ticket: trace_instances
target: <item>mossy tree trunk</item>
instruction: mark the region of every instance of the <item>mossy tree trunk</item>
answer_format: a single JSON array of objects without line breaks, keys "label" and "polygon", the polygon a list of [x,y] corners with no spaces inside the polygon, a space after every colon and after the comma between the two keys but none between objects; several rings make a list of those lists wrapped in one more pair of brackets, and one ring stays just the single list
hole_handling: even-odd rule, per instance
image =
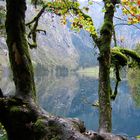
[{"label": "mossy tree trunk", "polygon": [[99,92],[98,90],[99,98],[99,110],[100,114],[99,121],[99,131],[102,132],[111,132],[112,124],[112,115],[110,99],[110,91],[111,93],[110,84],[110,72],[111,54],[110,49],[112,36],[113,26],[113,22],[115,2],[110,0],[104,0],[105,8],[104,22],[102,27],[100,31],[100,35],[99,42],[97,45],[99,49],[100,55],[98,59],[99,61]]},{"label": "mossy tree trunk", "polygon": [[[33,73],[32,65],[30,57],[28,50],[28,47],[25,35],[25,20],[26,0],[7,0],[7,13],[6,22],[7,42],[9,53],[10,62],[13,74],[13,79],[15,83],[16,92],[14,97],[8,97],[4,96],[0,89],[0,121],[4,126],[7,132],[8,140],[91,140],[96,139],[96,140],[100,139],[105,140],[103,139],[111,140],[113,137],[116,138],[116,136],[107,133],[106,135],[99,135],[94,132],[89,134],[85,132],[85,128],[83,125],[83,123],[76,119],[66,119],[49,115],[48,113],[43,110],[36,104],[35,99],[35,87]],[[110,48],[111,34],[105,29],[105,25],[111,29],[112,25],[112,17],[108,25],[105,23],[102,29],[100,43],[100,52],[101,54],[99,59],[100,67],[100,84],[101,90],[99,90],[99,95],[104,98],[100,99],[100,108],[103,112],[101,110],[101,115],[106,115],[110,113],[110,109],[106,114],[104,109],[108,109],[111,105],[106,106],[106,102],[110,102],[109,98],[109,79],[110,57]],[[101,127],[108,131],[110,127],[108,121],[109,116],[105,117],[100,117]],[[108,87],[106,91],[102,90],[107,87]],[[106,79],[107,83],[104,83]],[[121,136],[119,140],[122,140]],[[108,20],[106,17],[105,15],[105,19]],[[103,106],[105,102],[105,107]],[[106,32],[107,32],[107,36],[106,37]],[[106,128],[106,124],[108,125]],[[107,75],[104,74],[107,73]]]},{"label": "mossy tree trunk", "polygon": [[7,132],[8,140],[73,140],[71,139],[80,140],[89,140],[89,138],[80,133],[85,132],[83,124],[76,120],[65,119],[56,117],[50,115],[39,107],[36,103],[36,96],[34,78],[32,65],[28,49],[28,45],[26,40],[25,31],[25,20],[26,0],[7,0],[6,2],[7,6],[6,27],[7,39],[7,43],[9,51],[9,57],[12,70],[13,74],[13,78],[16,88],[16,92],[14,97],[8,97],[4,96],[0,89],[0,121],[4,126]]},{"label": "mossy tree trunk", "polygon": [[13,74],[13,78],[15,85],[16,90],[15,95],[16,96],[12,98],[6,97],[1,98],[0,107],[1,112],[0,113],[0,120],[4,126],[7,132],[9,140],[26,139],[34,139],[35,135],[33,130],[30,127],[32,122],[35,122],[37,119],[37,112],[34,110],[39,108],[35,105],[35,102],[36,96],[34,78],[32,65],[28,49],[28,45],[26,40],[25,31],[25,16],[26,4],[25,0],[7,0],[6,3],[7,12],[6,19],[5,28],[6,26],[7,40],[7,44],[9,52],[9,58]]},{"label": "mossy tree trunk", "polygon": [[83,125],[83,123],[78,120],[72,119],[65,119],[58,117],[52,116],[43,110],[36,104],[35,99],[35,87],[33,73],[32,65],[30,57],[28,50],[28,47],[25,35],[25,20],[26,0],[6,0],[7,6],[6,26],[7,38],[7,46],[8,44],[10,62],[13,74],[13,79],[15,84],[16,90],[15,96],[11,97],[4,96],[0,89],[0,121],[4,126],[7,132],[8,140],[88,140],[92,139],[82,133],[86,132],[85,131],[85,127]]},{"label": "mossy tree trunk", "polygon": [[25,35],[25,15],[26,5],[25,0],[7,0],[7,8],[6,25],[7,39],[7,43],[9,51],[10,62],[13,73],[13,78],[16,88],[16,96],[17,96],[21,98],[25,98],[27,99],[31,98],[35,99],[35,87],[33,74],[33,70],[31,61],[30,56],[28,50],[28,46]]}]

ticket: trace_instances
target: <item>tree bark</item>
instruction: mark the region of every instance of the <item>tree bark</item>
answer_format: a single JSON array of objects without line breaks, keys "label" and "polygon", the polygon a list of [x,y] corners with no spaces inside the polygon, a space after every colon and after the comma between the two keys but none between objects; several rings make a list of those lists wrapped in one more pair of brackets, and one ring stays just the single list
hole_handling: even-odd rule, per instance
[{"label": "tree bark", "polygon": [[13,74],[13,78],[16,88],[16,92],[14,97],[4,97],[1,91],[0,106],[0,121],[4,126],[7,132],[8,140],[66,140],[89,140],[89,138],[80,133],[85,131],[83,124],[75,120],[65,119],[48,115],[48,113],[43,111],[35,102],[36,97],[35,94],[35,87],[33,70],[31,61],[28,49],[28,46],[25,35],[25,20],[26,0],[6,0],[7,6],[6,27],[7,39],[7,43],[9,51],[9,57],[12,70]]},{"label": "tree bark", "polygon": [[104,0],[105,8],[106,11],[104,17],[104,22],[102,27],[100,31],[100,40],[99,44],[97,44],[99,49],[100,55],[98,59],[99,61],[99,92],[98,90],[99,98],[99,131],[102,132],[111,132],[112,126],[112,115],[110,99],[110,91],[111,93],[110,84],[110,73],[111,55],[110,48],[112,36],[113,26],[113,21],[115,4],[109,0]]},{"label": "tree bark", "polygon": [[47,112],[45,112],[40,108],[33,103],[26,102],[16,97],[10,98],[2,97],[4,98],[0,98],[0,121],[4,126],[6,130],[8,138],[8,140],[59,140],[91,140],[87,136],[83,134],[85,132],[85,128],[83,124],[83,123],[78,120],[74,119],[66,119],[49,115]]},{"label": "tree bark", "polygon": [[7,39],[7,43],[9,51],[9,58],[13,74],[13,79],[15,84],[16,90],[16,96],[20,97],[21,98],[25,98],[27,99],[32,98],[35,100],[36,93],[35,90],[34,77],[32,65],[28,49],[28,46],[25,35],[25,16],[26,4],[25,0],[8,0],[6,1],[7,5],[6,26]]},{"label": "tree bark", "polygon": [[34,76],[33,71],[32,65],[28,49],[28,46],[25,35],[25,20],[26,0],[6,0],[7,6],[6,27],[7,39],[7,43],[9,51],[9,57],[12,70],[13,74],[13,78],[16,88],[16,92],[14,97],[4,97],[2,92],[0,89],[0,121],[4,126],[7,132],[8,140],[66,140],[88,140],[90,139],[86,136],[81,133],[85,132],[85,128],[81,122],[73,119],[65,119],[57,117],[52,116],[45,112],[36,104],[35,99],[36,99],[35,92]]},{"label": "tree bark", "polygon": [[[95,140],[110,140],[117,137],[119,137],[108,133],[101,135],[94,132],[90,133],[87,133],[84,126],[82,122],[76,119],[66,119],[52,116],[43,110],[36,104],[35,99],[36,98],[35,93],[35,88],[32,65],[28,49],[28,47],[25,35],[25,20],[26,0],[7,0],[6,32],[7,32],[7,46],[8,44],[10,62],[13,74],[13,79],[15,83],[16,93],[14,97],[5,97],[0,89],[0,121],[4,126],[7,132],[8,140]],[[103,40],[101,44],[105,47],[107,45],[107,49],[104,48],[99,60],[100,64],[100,71],[101,69],[100,77],[102,81],[100,84],[101,88],[104,88],[107,84],[103,83],[107,79],[109,84],[109,80],[108,75],[106,78],[103,72],[105,69],[107,74],[109,71],[109,65],[110,61],[109,42],[105,45],[104,44]],[[106,91],[101,90],[99,94],[104,95],[103,102],[109,94],[105,96]],[[108,53],[107,57],[104,56],[106,51]],[[118,140],[123,140],[120,136]],[[100,101],[101,105],[105,103]],[[108,124],[106,120],[105,118],[105,124]],[[103,32],[103,37],[106,37],[104,33]],[[106,108],[110,107],[110,103]],[[107,62],[104,64],[103,62]],[[104,115],[104,113],[101,114]]]},{"label": "tree bark", "polygon": [[23,100],[13,97],[14,98],[10,98],[2,97],[4,98],[0,98],[0,121],[4,126],[7,132],[8,138],[8,140],[117,140],[125,140],[123,137],[114,135],[110,133],[105,133],[99,134],[93,131],[86,131],[86,130],[83,124],[84,123],[77,119],[69,119],[71,118],[66,119],[49,115],[49,114],[43,111],[34,104],[29,104],[28,102],[24,102]]}]

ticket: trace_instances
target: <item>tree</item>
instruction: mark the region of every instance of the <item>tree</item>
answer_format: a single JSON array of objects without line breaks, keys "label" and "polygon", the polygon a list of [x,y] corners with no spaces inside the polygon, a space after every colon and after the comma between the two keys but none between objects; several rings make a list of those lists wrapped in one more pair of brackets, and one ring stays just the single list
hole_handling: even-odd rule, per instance
[{"label": "tree", "polygon": [[[110,134],[98,134],[94,132],[90,133],[86,133],[85,126],[84,128],[83,123],[76,119],[66,119],[58,117],[52,116],[43,110],[37,105],[36,100],[36,95],[33,70],[31,61],[30,56],[28,50],[28,45],[25,34],[25,20],[26,0],[7,0],[7,9],[6,24],[7,42],[9,53],[9,57],[12,70],[13,74],[13,78],[15,85],[16,91],[15,96],[11,97],[7,97],[3,95],[2,91],[0,89],[0,121],[6,129],[9,140],[46,140],[78,140],[101,139],[111,139],[115,137],[122,139],[121,137]],[[91,35],[99,49],[100,53],[99,60],[100,68],[99,79],[100,77],[99,86],[100,118],[100,131],[107,132],[111,132],[111,117],[110,94],[110,81],[109,77],[111,60],[110,44],[112,35],[114,10],[116,2],[108,0],[104,0],[105,8],[106,10],[104,18],[104,22],[102,27],[100,31],[100,38],[94,31],[94,26],[89,26],[88,30],[91,30]],[[87,19],[87,20],[91,21],[91,18],[78,9],[77,8],[77,4],[72,8],[75,14],[82,14],[83,20]],[[38,20],[33,20],[33,22],[36,21],[36,23],[31,33],[35,38],[34,34],[37,26]],[[44,8],[49,7],[51,10],[52,8],[49,2]],[[36,41],[34,37],[32,41]],[[81,26],[78,24],[79,28]],[[89,23],[92,25],[92,22]]]},{"label": "tree", "polygon": [[[111,49],[111,44],[112,36],[115,31],[113,23],[114,13],[117,5],[121,2],[117,0],[103,0],[104,6],[104,19],[102,27],[101,27],[98,35],[96,28],[94,26],[94,22],[91,17],[87,14],[85,13],[90,9],[87,7],[80,8],[79,4],[80,3],[67,0],[60,0],[59,2],[56,0],[53,2],[47,3],[46,6],[50,11],[54,13],[63,17],[62,19],[62,23],[66,25],[66,16],[71,14],[75,17],[71,20],[72,24],[72,29],[78,31],[82,29],[83,29],[89,32],[96,46],[98,47],[99,51],[99,58],[98,56],[99,64],[99,92],[98,90],[99,98],[99,110],[100,114],[99,121],[99,131],[102,132],[111,132],[112,123],[111,122],[111,105],[110,101],[111,97],[116,98],[118,85],[121,79],[119,75],[119,71],[121,67],[128,65],[129,59],[126,58],[128,57],[139,64],[140,61],[139,56],[134,52],[127,49],[118,48],[116,42],[115,45],[116,45],[114,49]],[[130,24],[134,24],[139,22],[138,18],[139,16],[139,4],[137,0],[131,0],[133,1],[125,0],[121,3],[124,14],[128,16],[133,16],[133,21],[137,21],[138,22],[133,22]],[[116,78],[116,84],[114,92],[114,94],[112,94],[112,92],[110,84],[110,67],[113,66],[115,70]],[[124,6],[126,10],[126,7],[128,7],[127,12],[124,11]],[[92,5],[92,1],[89,1],[89,4]],[[130,22],[130,18],[128,18],[129,23]],[[132,10],[135,9],[135,11]]]},{"label": "tree", "polygon": [[[100,35],[98,35],[94,26],[94,24],[91,18],[91,17],[86,14],[79,8],[79,5],[76,1],[75,3],[67,0],[65,1],[62,0],[61,3],[56,1],[52,3],[48,3],[47,6],[49,8],[55,13],[59,15],[65,15],[70,9],[74,15],[76,15],[72,23],[73,29],[82,29],[82,28],[88,31],[93,39],[93,40],[98,48],[100,53],[98,58],[99,62],[99,92],[98,90],[99,96],[99,109],[100,113],[99,122],[100,129],[99,127],[100,132],[111,132],[111,126],[112,128],[111,119],[111,111],[110,96],[111,92],[110,87],[110,75],[111,55],[111,50],[110,46],[112,37],[113,27],[113,20],[115,9],[115,5],[116,5],[118,1],[112,0],[103,0],[105,9],[104,19],[103,24],[100,30]],[[83,10],[87,9],[85,6]]]},{"label": "tree", "polygon": [[34,81],[34,77],[32,65],[30,57],[28,50],[28,46],[27,41],[25,35],[25,20],[26,0],[6,0],[7,5],[6,28],[7,38],[7,42],[9,53],[9,57],[12,70],[13,74],[13,79],[15,84],[16,92],[14,97],[5,97],[0,89],[0,121],[3,125],[7,132],[8,138],[10,140],[20,140],[18,139],[25,140],[49,140],[58,139],[56,140],[65,139],[71,139],[75,138],[76,139],[86,140],[90,139],[80,133],[85,132],[85,128],[80,121],[72,119],[65,119],[57,117],[52,116],[43,111],[36,103],[36,94]]}]

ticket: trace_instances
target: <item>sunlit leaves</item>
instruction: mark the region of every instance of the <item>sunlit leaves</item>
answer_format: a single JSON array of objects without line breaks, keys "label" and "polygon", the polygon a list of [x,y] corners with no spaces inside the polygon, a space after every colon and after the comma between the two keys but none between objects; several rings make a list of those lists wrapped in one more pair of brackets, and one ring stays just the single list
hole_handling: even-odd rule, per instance
[{"label": "sunlit leaves", "polygon": [[[67,22],[67,18],[68,16],[71,22],[71,29],[77,31],[81,31],[79,30],[83,29],[87,31],[92,35],[94,36],[96,35],[96,31],[92,20],[90,16],[88,16],[88,13],[87,15],[89,9],[87,5],[87,7],[80,8],[80,4],[78,2],[74,2],[69,0],[59,0],[61,1],[56,0],[58,1],[48,2],[47,5],[47,9],[48,11],[56,14],[61,16],[61,23],[65,25]],[[91,1],[89,1],[89,4],[91,4]]]},{"label": "sunlit leaves", "polygon": [[135,24],[140,23],[140,0],[122,0],[122,4],[123,8],[122,8],[124,15],[127,15],[128,17],[128,23],[131,24]]},{"label": "sunlit leaves", "polygon": [[80,31],[80,29],[83,29],[89,32],[90,34],[95,35],[96,35],[95,27],[94,27],[93,23],[90,18],[86,18],[85,20],[85,17],[81,15],[79,15],[73,19],[72,22],[72,29],[78,31]]},{"label": "sunlit leaves", "polygon": [[0,133],[1,137],[5,136],[6,134],[6,130],[5,130],[3,125],[0,123]]},{"label": "sunlit leaves", "polygon": [[105,6],[109,7],[113,6],[113,4],[109,2],[105,4],[107,5]]},{"label": "sunlit leaves", "polygon": [[93,1],[91,0],[89,0],[88,3],[89,5],[93,5]]},{"label": "sunlit leaves", "polygon": [[89,8],[87,7],[83,7],[83,10],[86,12],[90,11],[89,10]]},{"label": "sunlit leaves", "polygon": [[68,7],[67,7],[65,3],[56,1],[57,2],[49,2],[47,3],[47,7],[48,11],[54,13],[58,15],[63,15],[68,11],[66,10],[70,8]]},{"label": "sunlit leaves", "polygon": [[63,15],[61,18],[61,23],[64,25],[68,24],[67,23],[66,19],[66,15]]}]

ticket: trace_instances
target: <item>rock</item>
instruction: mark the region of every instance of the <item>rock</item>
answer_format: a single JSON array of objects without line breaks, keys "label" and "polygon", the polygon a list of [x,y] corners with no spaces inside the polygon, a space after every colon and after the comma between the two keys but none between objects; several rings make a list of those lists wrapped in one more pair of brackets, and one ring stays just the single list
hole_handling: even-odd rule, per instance
[{"label": "rock", "polygon": [[99,133],[92,130],[89,130],[83,133],[83,134],[88,137],[92,140],[126,140],[128,139],[120,135],[116,135],[111,133]]}]

